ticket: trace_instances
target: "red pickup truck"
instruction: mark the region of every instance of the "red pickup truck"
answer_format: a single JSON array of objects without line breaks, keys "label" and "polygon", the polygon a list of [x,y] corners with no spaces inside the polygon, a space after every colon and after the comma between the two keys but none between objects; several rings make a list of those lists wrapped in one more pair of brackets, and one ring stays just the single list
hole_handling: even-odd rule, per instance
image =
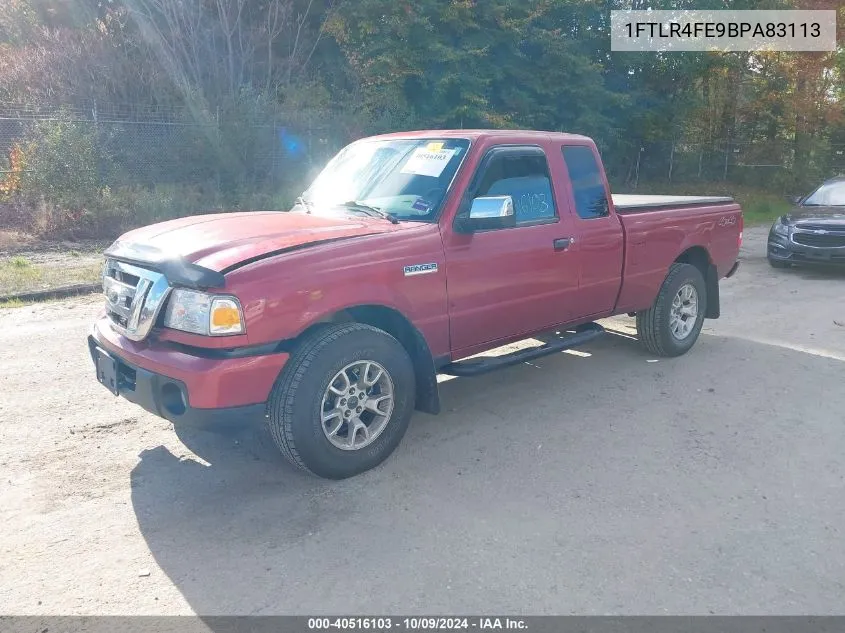
[{"label": "red pickup truck", "polygon": [[[442,130],[383,135],[354,142],[335,156],[289,212],[246,212],[202,215],[164,222],[125,233],[107,250],[104,277],[105,310],[92,329],[89,346],[98,379],[113,392],[174,423],[228,421],[263,415],[280,450],[294,465],[325,478],[345,478],[379,465],[400,443],[415,409],[435,414],[440,410],[437,373],[470,376],[580,345],[604,333],[595,320],[618,314],[635,315],[640,339],[651,355],[676,356],[687,352],[699,336],[703,319],[719,317],[719,280],[735,273],[742,234],[742,210],[730,197],[611,196],[596,145],[584,136],[532,131]],[[486,351],[549,331],[563,332],[541,345],[503,356],[477,356]]]}]

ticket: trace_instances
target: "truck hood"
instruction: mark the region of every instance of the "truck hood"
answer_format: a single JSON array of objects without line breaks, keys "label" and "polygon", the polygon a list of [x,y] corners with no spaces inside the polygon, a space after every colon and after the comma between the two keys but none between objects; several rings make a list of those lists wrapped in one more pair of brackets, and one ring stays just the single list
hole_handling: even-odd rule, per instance
[{"label": "truck hood", "polygon": [[165,260],[176,260],[212,271],[221,272],[242,262],[320,243],[400,230],[404,227],[379,218],[336,216],[324,216],[287,212],[237,212],[195,216],[168,221],[133,230],[123,235],[106,251],[105,255],[138,263],[159,263]]}]

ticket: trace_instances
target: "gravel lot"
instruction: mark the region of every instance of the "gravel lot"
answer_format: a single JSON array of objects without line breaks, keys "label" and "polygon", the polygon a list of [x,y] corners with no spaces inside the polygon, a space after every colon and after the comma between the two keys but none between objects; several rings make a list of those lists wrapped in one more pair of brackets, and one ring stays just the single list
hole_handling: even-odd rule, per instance
[{"label": "gravel lot", "polygon": [[[684,358],[654,361],[630,337],[612,335],[581,350],[589,355],[562,354],[479,378],[449,380],[442,385],[445,413],[437,417],[417,414],[400,449],[384,466],[349,481],[327,482],[292,471],[277,454],[264,430],[247,428],[236,437],[174,431],[172,426],[109,394],[95,381],[84,338],[101,301],[93,297],[0,311],[0,477],[1,614],[539,613],[544,614],[842,614],[845,586],[845,273],[769,269],[763,257],[765,230],[748,230],[739,275],[723,284],[723,319],[708,322],[699,344]],[[633,324],[626,318],[612,323],[624,333]]]}]

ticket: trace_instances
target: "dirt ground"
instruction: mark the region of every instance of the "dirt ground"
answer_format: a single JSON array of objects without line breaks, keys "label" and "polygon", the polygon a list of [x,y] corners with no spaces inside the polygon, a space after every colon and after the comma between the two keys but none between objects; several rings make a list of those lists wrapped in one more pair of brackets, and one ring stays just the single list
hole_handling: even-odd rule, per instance
[{"label": "dirt ground", "polygon": [[618,332],[584,348],[478,378],[443,382],[444,413],[438,418],[417,413],[400,448],[382,467],[345,482],[327,482],[295,472],[278,456],[264,429],[248,427],[234,437],[180,430],[107,393],[95,380],[84,340],[101,300],[95,296],[0,311],[0,568],[0,614],[362,614],[385,613],[686,614],[840,614],[845,587],[845,273],[769,269],[763,257],[765,230],[749,230],[738,276],[723,283],[722,319],[708,322],[698,345],[684,358],[656,361],[640,349],[625,318],[611,322]]}]

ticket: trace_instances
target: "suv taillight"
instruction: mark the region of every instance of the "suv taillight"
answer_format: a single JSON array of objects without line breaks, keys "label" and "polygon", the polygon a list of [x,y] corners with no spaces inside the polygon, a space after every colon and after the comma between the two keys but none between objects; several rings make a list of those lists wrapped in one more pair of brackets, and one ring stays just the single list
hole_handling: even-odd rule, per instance
[{"label": "suv taillight", "polygon": [[744,224],[742,212],[740,212],[739,220],[738,224],[739,224],[738,247],[739,248],[741,248],[742,244],[743,232]]}]

